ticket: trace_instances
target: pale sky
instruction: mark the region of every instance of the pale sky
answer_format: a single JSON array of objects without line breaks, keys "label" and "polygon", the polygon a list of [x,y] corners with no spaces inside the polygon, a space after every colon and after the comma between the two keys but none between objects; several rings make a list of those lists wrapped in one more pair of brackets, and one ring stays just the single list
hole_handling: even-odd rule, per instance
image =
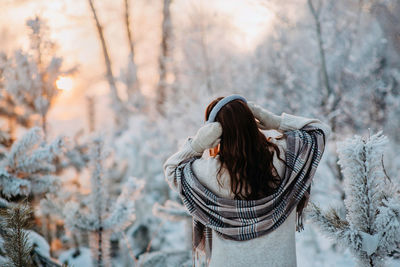
[{"label": "pale sky", "polygon": [[[68,68],[75,65],[79,66],[79,71],[72,79],[72,90],[61,92],[50,114],[52,132],[56,134],[65,128],[78,130],[87,123],[81,118],[86,118],[85,95],[97,95],[100,102],[97,106],[106,107],[108,98],[101,97],[108,94],[108,85],[102,76],[105,70],[101,48],[87,0],[13,0],[6,0],[3,4],[0,19],[0,34],[2,41],[0,50],[10,54],[17,48],[28,48],[28,31],[25,25],[26,19],[39,15],[48,21],[51,33],[51,37],[58,45],[59,54],[64,58],[64,66]],[[268,29],[270,15],[266,9],[253,0],[216,0],[210,1],[174,0],[172,8],[172,14],[177,19],[186,15],[194,5],[199,5],[213,13],[225,19],[234,26],[235,32],[230,33],[232,44],[240,50],[245,51],[252,51]],[[136,60],[139,67],[139,76],[142,81],[144,94],[151,97],[157,80],[157,72],[158,48],[160,39],[161,11],[161,0],[133,0],[131,4],[134,37],[136,41]],[[114,74],[118,76],[121,68],[125,66],[128,50],[122,15],[123,0],[95,1],[100,19],[103,23],[106,37],[113,63]],[[103,124],[102,120],[103,116],[99,116],[98,123]]]}]

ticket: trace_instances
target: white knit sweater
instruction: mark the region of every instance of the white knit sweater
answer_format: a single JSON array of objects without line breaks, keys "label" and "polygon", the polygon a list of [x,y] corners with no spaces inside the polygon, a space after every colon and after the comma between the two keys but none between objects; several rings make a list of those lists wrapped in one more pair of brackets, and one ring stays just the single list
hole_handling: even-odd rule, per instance
[{"label": "white knit sweater", "polygon": [[[209,267],[217,267],[224,266],[237,267],[241,266],[252,267],[258,266],[281,267],[291,267],[296,265],[295,228],[296,210],[295,208],[285,222],[274,231],[266,235],[253,239],[245,241],[236,241],[223,239],[213,231],[212,253]],[[168,158],[163,167],[167,181],[172,189],[177,190],[175,180],[175,170],[179,163],[186,159],[196,155],[202,155],[203,156],[193,162],[193,171],[200,182],[215,194],[221,197],[230,198],[234,198],[230,191],[229,172],[223,168],[221,177],[222,187],[219,186],[216,178],[220,163],[219,156],[213,157],[209,156],[209,150],[199,153],[193,150],[190,145],[191,137],[188,137],[180,150]],[[317,119],[313,119],[282,113],[280,125],[277,131],[282,132],[288,130],[299,129],[306,125],[311,124],[320,128],[324,131],[326,138],[328,138],[331,132],[330,127]],[[285,160],[286,143],[286,139],[275,139],[276,132],[272,131],[265,132],[265,135],[278,146],[281,152],[280,157]],[[277,170],[280,177],[284,177],[285,165],[277,159],[274,152],[273,164]]]}]

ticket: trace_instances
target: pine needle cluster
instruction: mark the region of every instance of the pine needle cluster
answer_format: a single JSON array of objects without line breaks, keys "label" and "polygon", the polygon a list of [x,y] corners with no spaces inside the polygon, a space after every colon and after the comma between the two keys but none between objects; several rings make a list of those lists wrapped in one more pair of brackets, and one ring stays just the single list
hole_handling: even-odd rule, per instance
[{"label": "pine needle cluster", "polygon": [[4,248],[9,261],[5,267],[28,267],[33,266],[31,254],[33,248],[29,241],[28,233],[24,230],[30,228],[31,226],[32,211],[29,205],[25,203],[21,203],[10,207],[9,208],[0,210],[0,223],[4,240]]}]

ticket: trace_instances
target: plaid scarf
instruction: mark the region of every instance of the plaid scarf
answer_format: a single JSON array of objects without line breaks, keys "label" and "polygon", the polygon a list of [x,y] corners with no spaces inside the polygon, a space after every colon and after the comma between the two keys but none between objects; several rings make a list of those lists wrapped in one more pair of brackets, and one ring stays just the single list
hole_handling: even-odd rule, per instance
[{"label": "plaid scarf", "polygon": [[192,162],[202,156],[191,157],[180,163],[176,170],[176,176],[179,192],[184,204],[193,218],[193,258],[197,250],[205,252],[207,264],[211,258],[212,229],[224,238],[238,241],[251,239],[265,235],[278,228],[285,220],[296,206],[297,217],[296,231],[300,232],[303,228],[302,217],[302,211],[308,203],[312,179],[324,151],[325,143],[325,137],[322,130],[308,125],[298,130],[286,131],[287,141],[286,160],[287,166],[281,183],[274,194],[258,200],[239,200],[222,198],[217,196],[199,182],[192,170]]}]

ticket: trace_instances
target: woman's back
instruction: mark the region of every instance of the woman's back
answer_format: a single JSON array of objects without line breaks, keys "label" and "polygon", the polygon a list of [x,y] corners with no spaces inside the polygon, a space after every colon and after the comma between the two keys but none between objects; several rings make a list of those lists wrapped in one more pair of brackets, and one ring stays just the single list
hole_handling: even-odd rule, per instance
[{"label": "woman's back", "polygon": [[[247,267],[258,266],[296,266],[295,236],[296,208],[294,208],[287,218],[278,228],[263,236],[245,241],[234,241],[221,238],[216,232],[213,232],[210,266],[243,266]],[[206,187],[216,195],[226,198],[233,198],[230,188],[229,181],[229,175],[226,169],[222,169],[221,178],[221,188],[218,184],[217,178],[217,173],[220,163],[218,154],[214,159],[210,157],[208,150],[204,150],[201,153],[194,150],[191,144],[192,140],[190,136],[177,152],[168,158],[163,167],[167,181],[173,190],[179,191],[179,185],[177,180],[176,171],[179,165],[184,161],[194,157],[200,157],[193,161],[192,168],[194,173],[202,185]],[[325,140],[329,137],[331,130],[329,126],[316,119],[297,116],[285,113],[282,113],[279,125],[272,129],[282,132],[299,129],[307,125],[311,125],[321,129],[324,133]],[[286,139],[277,140],[271,137],[271,142],[275,143],[280,150],[280,157],[285,159],[285,153],[287,146]],[[285,165],[276,158],[275,152],[272,161],[280,177],[284,177]]]},{"label": "woman's back", "polygon": [[[221,237],[214,231],[212,241],[212,254],[209,266],[296,266],[295,233],[296,210],[294,208],[290,215],[281,226],[269,234],[253,239],[245,241],[237,241],[225,239]],[[218,185],[216,176],[220,163],[218,154],[215,158],[210,156],[206,150],[201,158],[193,162],[193,171],[198,178],[200,182],[215,194],[221,197],[233,199],[233,195],[230,190],[230,180],[228,171],[224,168],[221,177],[221,186]],[[280,150],[280,154],[281,158],[285,158],[286,140],[271,138],[270,141],[276,144]],[[280,177],[284,177],[285,166],[276,156],[274,152],[273,163]]]}]

